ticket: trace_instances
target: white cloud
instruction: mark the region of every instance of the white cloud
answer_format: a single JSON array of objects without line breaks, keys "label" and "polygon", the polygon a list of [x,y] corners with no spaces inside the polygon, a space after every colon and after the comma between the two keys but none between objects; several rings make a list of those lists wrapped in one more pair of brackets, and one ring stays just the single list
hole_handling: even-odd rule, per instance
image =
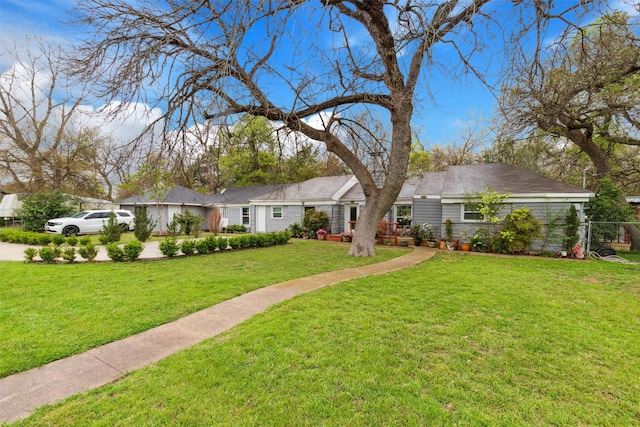
[{"label": "white cloud", "polygon": [[[141,103],[122,104],[115,102],[97,107],[87,104],[83,104],[78,106],[70,119],[70,125],[77,130],[84,127],[97,128],[102,135],[118,142],[128,142],[140,135],[147,127],[159,119],[162,114],[160,110]],[[6,72],[0,73],[0,89],[14,99],[13,110],[18,120],[25,119],[30,120],[34,119],[43,120],[49,109],[48,103],[49,91],[52,80],[51,74],[43,71],[35,71],[28,65],[19,62],[13,64]],[[59,125],[61,116],[70,110],[73,99],[63,99],[66,95],[63,88],[59,87],[53,92],[54,103],[49,120],[53,128]],[[151,139],[158,139],[158,132]]]}]

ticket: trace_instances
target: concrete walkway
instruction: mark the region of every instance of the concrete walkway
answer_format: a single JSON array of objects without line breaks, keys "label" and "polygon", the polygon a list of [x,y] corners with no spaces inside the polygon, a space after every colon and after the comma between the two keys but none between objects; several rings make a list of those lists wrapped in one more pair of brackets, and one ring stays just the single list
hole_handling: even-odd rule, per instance
[{"label": "concrete walkway", "polygon": [[435,250],[419,247],[404,256],[376,264],[320,274],[277,284],[256,290],[192,314],[178,320],[68,358],[59,360],[31,370],[0,379],[0,423],[16,421],[27,416],[37,407],[58,401],[81,392],[85,392],[111,382],[134,370],[156,362],[203,340],[218,335],[276,304],[304,293],[352,279],[385,273],[409,267],[430,259],[437,254]]}]

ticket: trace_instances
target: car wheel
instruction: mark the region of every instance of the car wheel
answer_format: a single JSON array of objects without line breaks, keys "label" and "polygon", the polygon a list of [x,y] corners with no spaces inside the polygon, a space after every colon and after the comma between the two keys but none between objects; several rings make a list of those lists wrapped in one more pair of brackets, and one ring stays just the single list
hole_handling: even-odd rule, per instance
[{"label": "car wheel", "polygon": [[68,226],[63,229],[62,234],[66,237],[73,235],[77,235],[79,231],[79,228],[75,226]]}]

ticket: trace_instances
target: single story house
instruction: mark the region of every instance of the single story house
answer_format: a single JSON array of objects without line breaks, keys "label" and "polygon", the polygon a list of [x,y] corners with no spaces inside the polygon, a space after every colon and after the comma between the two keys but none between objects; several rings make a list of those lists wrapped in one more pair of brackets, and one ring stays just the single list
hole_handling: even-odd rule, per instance
[{"label": "single story house", "polygon": [[232,187],[223,189],[221,192],[213,195],[206,196],[204,205],[208,208],[209,216],[215,208],[219,208],[221,216],[221,226],[225,227],[229,225],[243,225],[249,230],[255,230],[254,222],[256,215],[256,206],[251,204],[250,200],[254,199],[266,194],[270,194],[275,192],[282,187],[271,185],[258,186]]},{"label": "single story house", "polygon": [[[584,219],[584,204],[593,196],[592,192],[505,164],[474,164],[449,167],[447,171],[425,173],[422,177],[407,179],[394,205],[384,219],[391,222],[398,222],[400,227],[407,228],[414,224],[430,223],[437,237],[443,235],[445,220],[451,219],[456,237],[466,227],[473,233],[477,227],[487,227],[487,222],[477,216],[469,197],[490,188],[500,193],[508,193],[501,215],[524,206],[528,207],[536,218],[544,224],[552,214],[566,213],[572,204],[577,208],[580,218]],[[329,231],[333,234],[348,232],[350,221],[355,221],[365,201],[361,186],[353,175],[314,178],[300,183],[277,186],[235,187],[229,188],[218,194],[206,196],[176,185],[159,204],[147,195],[122,200],[120,204],[123,209],[133,210],[137,206],[147,206],[154,217],[158,206],[162,207],[164,221],[169,222],[172,212],[182,212],[188,207],[192,213],[198,213],[205,219],[217,208],[221,210],[224,225],[243,224],[254,233],[285,230],[295,222],[302,224],[305,212],[309,209],[321,210],[327,213],[330,219]]]},{"label": "single story house", "polygon": [[178,185],[176,185],[162,192],[148,192],[121,200],[119,203],[121,209],[128,210],[135,213],[137,209],[146,209],[148,215],[156,221],[155,231],[162,229],[166,231],[168,223],[172,221],[174,214],[184,214],[187,209],[193,214],[200,215],[206,222],[208,211],[206,204],[206,195],[197,191]]}]

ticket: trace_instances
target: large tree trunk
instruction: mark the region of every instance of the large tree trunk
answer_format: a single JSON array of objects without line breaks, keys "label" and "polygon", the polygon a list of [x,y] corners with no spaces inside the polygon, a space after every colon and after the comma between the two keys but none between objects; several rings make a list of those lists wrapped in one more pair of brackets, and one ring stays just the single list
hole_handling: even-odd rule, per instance
[{"label": "large tree trunk", "polygon": [[403,186],[406,175],[411,144],[411,132],[410,121],[412,113],[411,101],[399,103],[401,113],[393,113],[391,119],[393,125],[392,134],[392,145],[389,158],[389,163],[383,186],[380,189],[368,170],[353,163],[345,162],[353,171],[362,186],[365,197],[365,207],[358,217],[356,228],[349,255],[356,256],[375,256],[375,234],[381,220],[394,204]]},{"label": "large tree trunk", "polygon": [[636,226],[630,224],[626,224],[628,225],[625,225],[624,229],[629,233],[631,241],[630,249],[633,250],[640,250],[640,229]]}]

